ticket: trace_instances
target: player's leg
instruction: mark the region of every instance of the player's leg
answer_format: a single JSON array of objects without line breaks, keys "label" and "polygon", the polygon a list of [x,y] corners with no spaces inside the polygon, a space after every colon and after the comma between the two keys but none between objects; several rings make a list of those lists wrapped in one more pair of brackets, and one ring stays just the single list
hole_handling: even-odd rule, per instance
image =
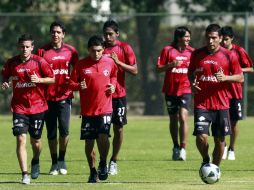
[{"label": "player's leg", "polygon": [[57,153],[57,143],[58,145],[57,138],[57,102],[49,101],[48,102],[48,106],[49,108],[47,112],[46,111],[45,119],[47,131],[47,134],[48,144],[50,152],[52,164],[49,172],[50,175],[58,175],[58,171],[57,158],[58,158]]},{"label": "player's leg", "polygon": [[27,152],[26,145],[27,133],[29,125],[29,118],[22,114],[13,113],[13,126],[12,131],[13,129],[13,134],[16,138],[16,153],[19,164],[22,174],[22,179],[21,183],[26,184],[30,184],[30,178],[28,174],[27,159]]},{"label": "player's leg", "polygon": [[179,128],[180,146],[180,150],[179,159],[182,160],[186,160],[186,148],[188,137],[188,120],[189,110],[188,112],[191,102],[191,94],[186,94],[182,96],[180,102],[179,119]]},{"label": "player's leg", "polygon": [[30,125],[28,130],[30,135],[30,142],[32,147],[33,153],[33,157],[31,163],[31,177],[34,179],[38,178],[38,177],[40,173],[40,166],[39,161],[40,155],[42,148],[41,137],[43,129],[44,122],[44,118],[45,114],[43,111],[42,113],[31,115],[29,117],[30,121]]},{"label": "player's leg", "polygon": [[59,106],[59,113],[58,117],[59,129],[59,147],[58,164],[58,168],[60,173],[64,175],[67,174],[67,167],[65,161],[65,156],[68,143],[69,139],[69,128],[70,124],[71,106],[71,99],[66,99],[68,100],[61,101],[58,106]]},{"label": "player's leg", "polygon": [[106,114],[101,116],[98,119],[98,138],[96,139],[99,153],[100,155],[100,160],[98,168],[98,176],[100,180],[106,180],[108,176],[107,162],[107,158],[109,150],[109,146],[110,146],[109,142],[110,126],[111,122],[112,114]]},{"label": "player's leg", "polygon": [[214,149],[212,154],[213,156],[213,164],[217,165],[218,166],[220,165],[224,151],[225,145],[225,137],[214,137],[214,142],[215,144]]},{"label": "player's leg", "polygon": [[178,107],[179,105],[178,97],[174,96],[167,96],[166,94],[165,98],[167,109],[169,116],[169,129],[171,137],[173,143],[172,156],[172,160],[179,160],[180,148],[178,139],[178,135],[179,127],[178,129],[179,115],[179,111]]},{"label": "player's leg", "polygon": [[113,99],[113,115],[112,119],[113,127],[113,132],[114,134],[112,142],[112,155],[110,159],[109,168],[109,174],[114,175],[116,175],[118,171],[117,170],[117,163],[118,157],[123,141],[124,133],[123,126],[127,124],[127,106],[126,97],[122,97],[124,98],[117,98]]},{"label": "player's leg", "polygon": [[228,160],[235,160],[235,147],[237,136],[238,138],[239,131],[238,124],[237,126],[238,120],[242,120],[242,100],[240,99],[232,99],[232,101],[230,101],[230,114],[231,126],[232,134],[230,136],[230,143],[228,149]]},{"label": "player's leg", "polygon": [[96,140],[97,136],[96,124],[94,120],[94,117],[90,117],[82,116],[81,130],[80,135],[80,140],[85,140],[85,154],[87,159],[88,165],[90,169],[90,174],[88,179],[88,183],[96,183],[98,179],[98,176],[95,163],[96,163],[96,156],[94,148],[95,138]]}]

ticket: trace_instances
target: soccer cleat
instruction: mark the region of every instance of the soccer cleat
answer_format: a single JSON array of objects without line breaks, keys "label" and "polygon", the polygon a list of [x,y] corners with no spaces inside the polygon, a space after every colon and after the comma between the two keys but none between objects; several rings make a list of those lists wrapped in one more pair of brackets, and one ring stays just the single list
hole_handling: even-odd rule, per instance
[{"label": "soccer cleat", "polygon": [[30,178],[28,174],[24,174],[23,176],[22,174],[22,179],[21,183],[24,184],[28,185],[29,183],[30,185]]},{"label": "soccer cleat", "polygon": [[98,174],[99,180],[105,180],[109,177],[108,176],[107,164],[103,165],[100,161],[98,169]]},{"label": "soccer cleat", "polygon": [[224,160],[227,158],[228,148],[226,145],[224,148],[224,152],[222,158]]},{"label": "soccer cleat", "polygon": [[65,161],[58,161],[58,169],[60,173],[60,174],[65,175],[67,174],[67,169]]},{"label": "soccer cleat", "polygon": [[37,179],[40,173],[40,165],[39,164],[35,164],[31,166],[31,178],[33,179]]},{"label": "soccer cleat", "polygon": [[183,147],[182,149],[181,147],[179,155],[179,160],[185,161],[186,159],[186,151]]},{"label": "soccer cleat", "polygon": [[90,172],[90,175],[88,179],[88,183],[97,183],[98,179],[98,175],[95,169],[95,172]]},{"label": "soccer cleat", "polygon": [[57,164],[53,164],[51,167],[50,171],[49,172],[50,175],[58,175],[58,165]]},{"label": "soccer cleat", "polygon": [[211,157],[209,155],[207,158],[203,159],[202,164],[201,162],[201,167],[200,168],[202,168],[202,166],[206,165],[204,164],[209,164],[211,160]]},{"label": "soccer cleat", "polygon": [[117,163],[113,161],[110,161],[109,165],[109,169],[108,173],[111,175],[116,175],[118,173],[117,168]]},{"label": "soccer cleat", "polygon": [[234,151],[230,150],[228,152],[228,160],[235,160],[235,155]]},{"label": "soccer cleat", "polygon": [[172,156],[172,160],[177,161],[175,160],[179,160],[179,156],[180,152],[179,148],[175,147],[174,147],[172,151],[173,151]]}]

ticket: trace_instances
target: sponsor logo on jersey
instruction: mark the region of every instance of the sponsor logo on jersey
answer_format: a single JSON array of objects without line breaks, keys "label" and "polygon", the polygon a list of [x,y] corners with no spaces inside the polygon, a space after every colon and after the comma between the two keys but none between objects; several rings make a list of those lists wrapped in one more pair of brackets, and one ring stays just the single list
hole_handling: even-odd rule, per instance
[{"label": "sponsor logo on jersey", "polygon": [[21,68],[17,70],[18,73],[29,72],[30,72],[30,69],[26,68]]},{"label": "sponsor logo on jersey", "polygon": [[188,60],[188,58],[184,56],[177,56],[176,59],[177,60],[179,61]]},{"label": "sponsor logo on jersey", "polygon": [[218,63],[216,61],[212,60],[208,60],[204,61],[204,64],[212,64],[217,65]]},{"label": "sponsor logo on jersey", "polygon": [[25,88],[36,87],[36,84],[31,82],[27,82],[21,83],[22,82],[17,82],[15,88]]},{"label": "sponsor logo on jersey", "polygon": [[186,68],[173,68],[171,72],[174,73],[184,73],[184,74],[188,73],[188,69]]},{"label": "sponsor logo on jersey", "polygon": [[103,72],[104,75],[107,76],[109,75],[109,72],[106,68]]},{"label": "sponsor logo on jersey", "polygon": [[83,71],[85,72],[83,73],[87,74],[91,74],[93,72],[89,69],[87,69]]},{"label": "sponsor logo on jersey", "polygon": [[53,57],[52,56],[52,60],[64,60],[67,59],[63,56],[59,56],[61,55]]},{"label": "sponsor logo on jersey", "polygon": [[55,75],[61,74],[60,75],[64,74],[68,75],[68,70],[66,69],[55,69],[54,72]]},{"label": "sponsor logo on jersey", "polygon": [[218,82],[217,78],[215,76],[211,75],[212,76],[207,76],[201,75],[199,79],[201,81],[205,81]]}]

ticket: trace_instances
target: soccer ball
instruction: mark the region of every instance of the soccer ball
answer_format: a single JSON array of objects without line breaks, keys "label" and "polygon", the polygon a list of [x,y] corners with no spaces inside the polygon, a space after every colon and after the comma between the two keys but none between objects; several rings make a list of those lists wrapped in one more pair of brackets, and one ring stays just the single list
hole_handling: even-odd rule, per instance
[{"label": "soccer ball", "polygon": [[221,172],[219,167],[214,164],[210,163],[206,163],[208,164],[205,164],[201,167],[199,171],[199,175],[203,182],[207,183],[208,184],[213,184],[219,181],[219,180],[221,176]]}]

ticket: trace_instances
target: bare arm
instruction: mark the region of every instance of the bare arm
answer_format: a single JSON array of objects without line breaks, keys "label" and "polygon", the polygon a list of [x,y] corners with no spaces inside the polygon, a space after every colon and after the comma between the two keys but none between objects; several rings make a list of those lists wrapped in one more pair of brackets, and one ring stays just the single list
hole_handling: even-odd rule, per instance
[{"label": "bare arm", "polygon": [[239,74],[230,75],[226,75],[222,72],[224,71],[220,71],[215,74],[215,75],[218,81],[223,82],[225,81],[230,82],[244,82],[244,78],[243,73]]},{"label": "bare arm", "polygon": [[37,74],[35,73],[34,73],[29,77],[31,78],[31,82],[35,83],[39,83],[48,84],[55,83],[55,78],[53,77],[54,78],[49,77],[39,78]]},{"label": "bare arm", "polygon": [[167,64],[162,66],[158,66],[158,64],[156,68],[158,72],[163,72],[167,70],[169,68],[179,66],[181,65],[183,61],[175,60],[173,60],[173,61]]}]

